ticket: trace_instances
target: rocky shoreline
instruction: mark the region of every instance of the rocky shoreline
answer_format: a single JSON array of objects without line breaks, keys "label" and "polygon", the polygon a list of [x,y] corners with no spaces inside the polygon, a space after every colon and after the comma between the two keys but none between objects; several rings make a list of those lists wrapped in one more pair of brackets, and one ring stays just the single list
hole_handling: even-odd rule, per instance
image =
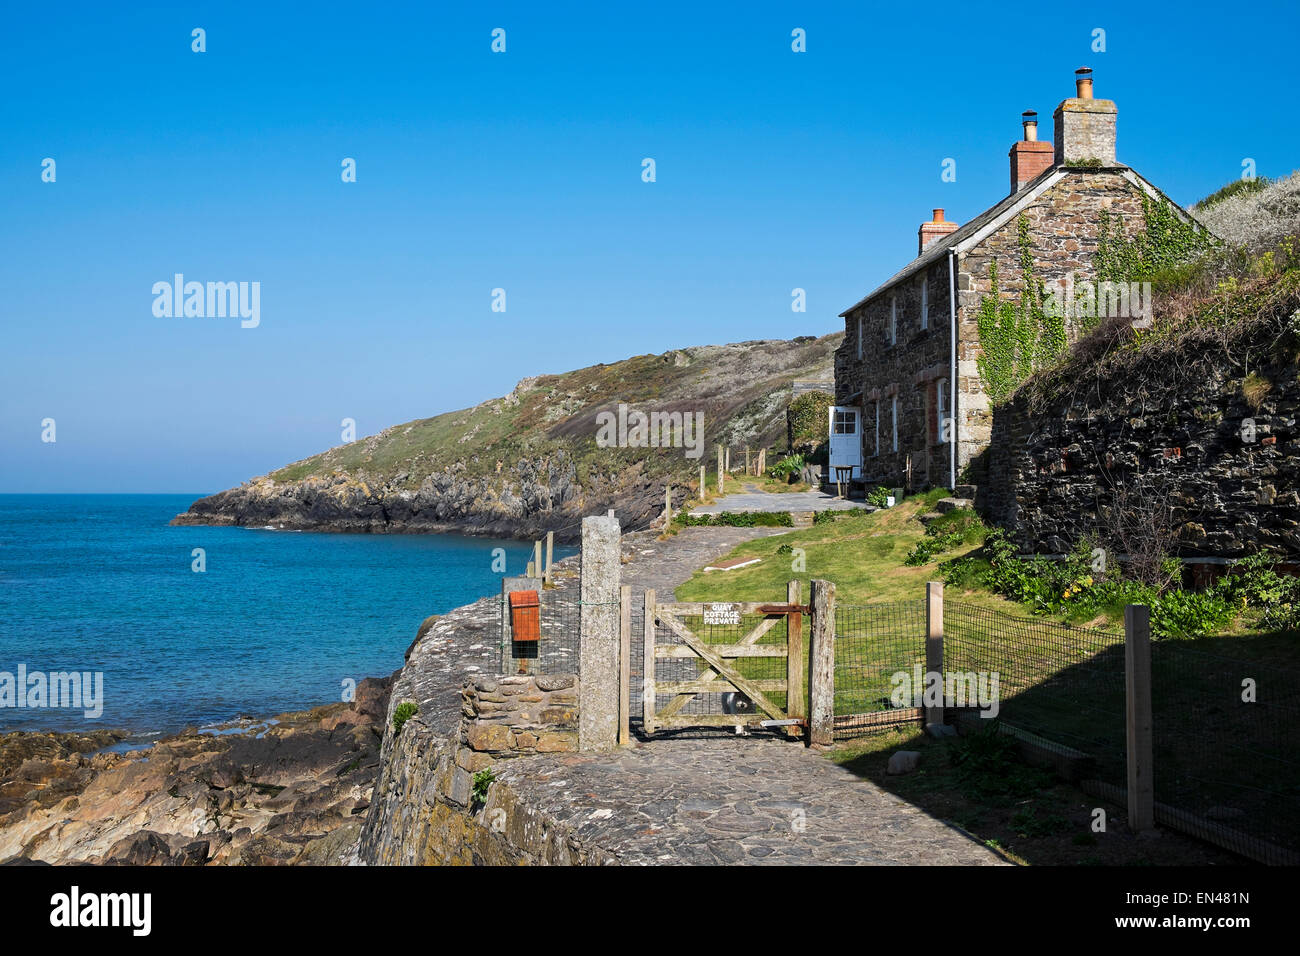
[{"label": "rocky shoreline", "polygon": [[646,527],[663,512],[663,484],[630,477],[621,482],[599,482],[588,488],[580,486],[571,470],[525,475],[505,484],[499,479],[431,475],[414,491],[400,481],[376,484],[344,474],[291,481],[262,477],[193,502],[189,510],[172,518],[171,525],[211,525],[345,533],[449,533],[530,540],[553,531],[557,540],[567,544],[579,540],[582,515],[614,509],[627,531]]},{"label": "rocky shoreline", "polygon": [[208,732],[191,729],[124,753],[108,749],[130,739],[122,730],[73,733],[16,732],[0,736],[0,864],[78,863],[140,865],[328,864],[345,862],[356,844],[378,772],[391,678],[369,678],[358,683],[354,700],[261,720],[243,719]]}]

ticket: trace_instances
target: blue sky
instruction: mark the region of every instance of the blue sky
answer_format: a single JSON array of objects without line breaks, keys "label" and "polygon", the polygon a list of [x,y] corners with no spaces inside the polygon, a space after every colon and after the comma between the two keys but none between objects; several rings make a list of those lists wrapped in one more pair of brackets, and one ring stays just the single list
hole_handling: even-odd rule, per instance
[{"label": "blue sky", "polygon": [[[976,4],[513,5],[211,4],[9,6],[0,39],[6,93],[0,100],[0,492],[213,492],[340,442],[340,420],[356,419],[358,436],[503,394],[521,377],[695,344],[825,333],[840,327],[836,315],[915,254],[916,228],[937,205],[961,223],[1003,196],[1022,109],[1039,110],[1043,138],[1078,66],[1094,68],[1097,95],[1119,103],[1118,156],[1184,204],[1239,176],[1246,157],[1266,176],[1300,167],[1291,67],[1300,17],[1294,4],[1256,3],[1241,17],[1216,4],[1187,2],[1165,13],[1130,4],[1038,5],[1024,18]],[[245,330],[235,318],[156,318],[151,286],[180,272],[189,280],[261,282],[261,325]],[[791,313],[792,288],[807,289],[807,313]],[[343,158],[357,160],[357,183],[340,182]],[[491,30],[506,29],[506,53],[491,53]],[[42,419],[56,419],[57,442],[41,442]],[[206,29],[207,52],[191,52],[193,28]],[[506,289],[506,313],[491,312],[492,289]],[[806,30],[807,53],[791,51],[792,29]],[[956,159],[957,181],[941,182],[943,159]],[[56,160],[56,182],[40,181],[44,158]],[[644,157],[655,159],[657,182],[641,181]],[[1093,52],[1094,29],[1105,31],[1106,52]]]}]

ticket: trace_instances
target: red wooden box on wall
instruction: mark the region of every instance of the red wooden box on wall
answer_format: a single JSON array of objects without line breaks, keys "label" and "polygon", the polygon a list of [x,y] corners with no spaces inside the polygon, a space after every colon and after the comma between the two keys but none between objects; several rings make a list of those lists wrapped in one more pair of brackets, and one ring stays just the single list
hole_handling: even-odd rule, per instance
[{"label": "red wooden box on wall", "polygon": [[533,590],[509,592],[511,615],[512,641],[517,642],[538,642],[540,637],[540,603],[537,591]]}]

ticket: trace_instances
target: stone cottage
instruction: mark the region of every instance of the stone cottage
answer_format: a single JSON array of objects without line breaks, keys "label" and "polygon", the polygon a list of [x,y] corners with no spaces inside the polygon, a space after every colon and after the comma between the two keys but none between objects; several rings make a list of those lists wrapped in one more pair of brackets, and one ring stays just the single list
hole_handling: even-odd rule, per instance
[{"label": "stone cottage", "polygon": [[[1055,108],[1053,143],[1038,140],[1037,114],[1029,110],[1022,115],[1023,138],[1009,150],[1009,195],[962,226],[946,220],[942,208],[918,229],[918,256],[842,314],[846,333],[835,357],[835,406],[830,412],[830,465],[853,466],[853,478],[891,486],[954,488],[964,467],[989,443],[992,427],[991,403],[977,363],[982,353],[977,321],[982,300],[991,291],[990,264],[997,260],[1002,295],[1020,292],[1022,252],[1032,257],[1032,274],[1050,289],[1064,281],[1091,282],[1097,279],[1094,263],[1104,222],[1130,236],[1144,226],[1144,201],[1168,202],[1160,191],[1116,158],[1116,104],[1093,96],[1091,70],[1076,70],[1076,94]],[[1078,331],[1067,316],[1065,333],[1070,340]],[[1178,216],[1186,216],[1176,204],[1168,203]]]}]

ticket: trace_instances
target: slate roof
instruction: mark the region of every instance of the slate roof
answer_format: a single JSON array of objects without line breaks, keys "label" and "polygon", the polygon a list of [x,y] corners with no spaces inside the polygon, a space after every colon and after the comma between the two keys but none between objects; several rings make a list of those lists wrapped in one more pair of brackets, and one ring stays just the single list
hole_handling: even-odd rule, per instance
[{"label": "slate roof", "polygon": [[[1032,203],[1050,178],[1059,173],[1077,173],[1097,172],[1097,167],[1051,166],[1015,193],[1007,196],[949,234],[938,239],[904,267],[852,306],[838,315],[844,317],[888,289],[944,257],[948,251],[974,236],[985,226],[1005,214]],[[1105,167],[1131,173],[1144,186],[1156,195],[1166,198],[1163,193],[1126,165],[1117,163],[1112,167]],[[1177,212],[1187,215],[1177,204],[1170,203]]]}]

